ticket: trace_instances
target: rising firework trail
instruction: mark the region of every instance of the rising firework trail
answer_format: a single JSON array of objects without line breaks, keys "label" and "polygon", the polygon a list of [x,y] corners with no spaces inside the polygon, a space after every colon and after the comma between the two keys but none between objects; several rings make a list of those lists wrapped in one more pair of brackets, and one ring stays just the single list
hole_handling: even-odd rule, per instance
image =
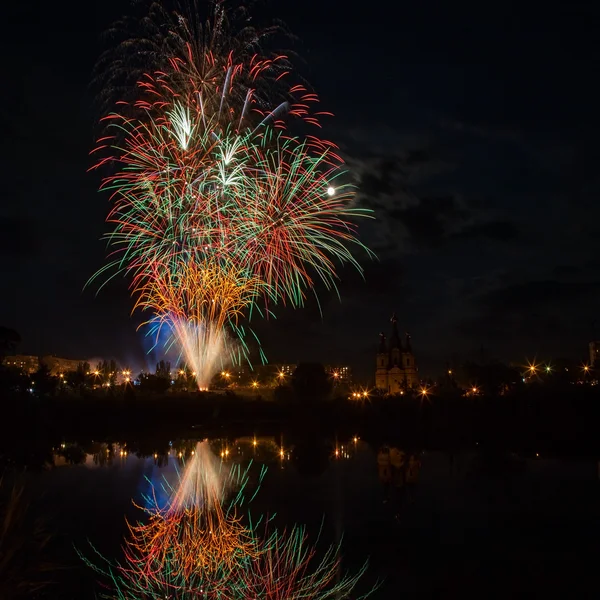
[{"label": "rising firework trail", "polygon": [[[108,132],[97,143],[98,167],[110,169],[101,186],[111,194],[112,207],[107,220],[113,230],[106,236],[111,250],[109,263],[96,275],[128,274],[136,308],[148,311],[156,334],[166,328],[196,374],[199,388],[206,388],[212,376],[232,357],[248,357],[244,324],[254,312],[269,316],[279,303],[301,308],[318,281],[329,290],[336,290],[338,266],[347,263],[362,271],[349,249],[353,246],[364,248],[357,239],[355,217],[366,216],[366,211],[352,206],[353,188],[343,182],[342,162],[335,145],[312,132],[294,136],[286,127],[295,120],[294,130],[320,129],[319,118],[330,113],[317,110],[318,97],[303,84],[292,81],[293,70],[287,56],[262,54],[260,47],[261,35],[250,29],[233,30],[222,2],[216,2],[211,19],[202,26],[192,11],[167,13],[155,7],[145,22],[156,34],[139,42],[148,63],[146,72],[136,72],[136,85],[103,121]],[[129,39],[120,49],[125,53],[134,51],[137,45]],[[113,72],[122,74],[124,59],[115,62]]]}]

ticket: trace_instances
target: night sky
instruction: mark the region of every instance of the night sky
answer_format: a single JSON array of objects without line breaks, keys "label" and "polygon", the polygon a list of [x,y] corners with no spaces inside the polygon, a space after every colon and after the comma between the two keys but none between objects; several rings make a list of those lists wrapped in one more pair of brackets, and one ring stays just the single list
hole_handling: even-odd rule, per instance
[{"label": "night sky", "polygon": [[[337,116],[325,122],[324,136],[339,143],[360,191],[356,202],[374,210],[375,219],[363,225],[360,238],[378,255],[378,262],[363,257],[366,281],[348,270],[341,271],[340,299],[322,295],[323,317],[312,300],[304,310],[278,312],[278,319],[254,325],[272,362],[307,360],[352,364],[360,373],[371,372],[380,331],[389,332],[391,312],[397,311],[401,329],[411,332],[417,360],[426,374],[442,366],[445,360],[475,358],[483,347],[487,356],[508,359],[585,356],[587,342],[600,332],[594,325],[600,292],[598,231],[600,227],[599,168],[600,88],[598,84],[600,9],[580,3],[512,3],[350,2],[339,0],[270,3],[269,10],[302,39],[295,48],[305,60],[303,73],[321,95],[323,110],[332,110]],[[87,173],[96,131],[90,72],[103,46],[100,36],[110,23],[130,11],[128,1],[88,0],[84,2],[13,2],[3,11],[2,92],[0,96],[2,193],[0,212],[0,247],[2,274],[0,324],[16,329],[22,336],[21,353],[50,353],[70,358],[115,357],[124,363],[143,366],[149,343],[135,328],[141,317],[131,315],[126,281],[113,282],[95,296],[95,288],[83,290],[86,281],[103,263],[107,195],[98,193],[99,176]]]}]

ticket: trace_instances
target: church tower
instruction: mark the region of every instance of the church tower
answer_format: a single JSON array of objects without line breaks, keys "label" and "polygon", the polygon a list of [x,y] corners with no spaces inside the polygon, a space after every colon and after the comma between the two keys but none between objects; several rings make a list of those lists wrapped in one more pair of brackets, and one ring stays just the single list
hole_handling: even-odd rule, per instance
[{"label": "church tower", "polygon": [[391,318],[392,326],[392,333],[390,341],[390,367],[388,373],[388,392],[391,394],[398,394],[404,389],[404,376],[402,364],[402,358],[403,352],[402,343],[399,335],[396,314],[394,313]]},{"label": "church tower", "polygon": [[392,334],[390,340],[390,366],[393,367],[397,366],[402,367],[401,363],[402,345],[398,331],[397,320],[396,314],[394,313],[391,318],[392,328]]},{"label": "church tower", "polygon": [[419,383],[418,372],[412,348],[411,337],[406,332],[404,345],[401,340],[398,329],[398,321],[395,313],[391,317],[392,331],[388,347],[384,333],[380,333],[380,342],[377,356],[375,380],[377,388],[388,394],[402,394],[405,390],[417,387]]},{"label": "church tower", "polygon": [[410,334],[406,333],[405,336],[405,348],[402,354],[402,362],[405,378],[405,387],[409,388],[413,388],[417,386],[419,382],[414,356],[412,349],[411,338]]},{"label": "church tower", "polygon": [[380,342],[377,356],[376,373],[375,380],[377,389],[388,391],[388,380],[389,354],[386,345],[386,339],[383,331],[380,335]]}]

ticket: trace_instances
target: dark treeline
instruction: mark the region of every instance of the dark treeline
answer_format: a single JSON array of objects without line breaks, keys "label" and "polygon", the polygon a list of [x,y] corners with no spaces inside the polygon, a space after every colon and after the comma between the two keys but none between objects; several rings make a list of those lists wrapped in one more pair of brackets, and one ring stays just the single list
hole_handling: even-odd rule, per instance
[{"label": "dark treeline", "polygon": [[175,437],[213,435],[226,428],[229,434],[285,432],[289,435],[321,435],[324,431],[349,436],[356,434],[382,443],[396,440],[430,449],[459,449],[482,445],[491,445],[509,450],[566,454],[597,454],[600,450],[600,438],[597,425],[600,421],[600,395],[595,387],[576,387],[566,390],[529,386],[509,395],[469,397],[443,390],[424,397],[418,394],[374,399],[361,404],[348,401],[347,397],[329,399],[307,396],[292,388],[282,389],[277,400],[248,399],[229,394],[221,395],[206,393],[178,395],[116,394],[101,397],[79,398],[55,396],[35,397],[25,394],[4,394],[0,422],[0,445],[8,446],[17,441],[53,445],[64,439],[122,439],[147,436]]},{"label": "dark treeline", "polygon": [[[90,365],[80,366],[82,382],[78,394],[62,390],[60,382],[41,371],[35,375],[36,391],[15,384],[12,373],[5,371],[0,379],[2,405],[0,419],[0,448],[25,440],[31,449],[53,446],[64,439],[119,439],[213,435],[225,429],[231,434],[237,430],[240,435],[284,432],[289,436],[358,435],[375,443],[387,443],[396,440],[422,448],[448,450],[471,448],[476,445],[491,446],[504,450],[566,454],[600,454],[600,438],[597,425],[600,421],[600,385],[576,385],[567,378],[533,381],[508,387],[498,377],[486,378],[479,374],[476,391],[465,392],[452,379],[395,396],[380,397],[372,393],[355,401],[330,382],[321,364],[302,364],[286,384],[277,386],[266,400],[260,393],[242,397],[231,390],[192,393],[151,385],[125,383],[93,389],[84,386]],[[158,363],[155,378],[165,381],[171,365]],[[95,369],[111,377],[115,367],[108,363]]]}]

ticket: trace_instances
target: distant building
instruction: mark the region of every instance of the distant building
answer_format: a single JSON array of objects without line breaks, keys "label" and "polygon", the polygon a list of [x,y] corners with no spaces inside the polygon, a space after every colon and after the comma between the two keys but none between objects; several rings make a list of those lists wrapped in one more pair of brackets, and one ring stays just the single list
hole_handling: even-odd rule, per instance
[{"label": "distant building", "polygon": [[352,384],[352,372],[350,366],[336,366],[326,365],[325,369],[328,375],[332,378],[335,383],[339,383]]},{"label": "distant building", "polygon": [[85,361],[60,358],[49,355],[41,358],[40,362],[49,369],[51,376],[56,376],[77,370],[79,364]]},{"label": "distant building", "polygon": [[293,375],[297,365],[293,364],[277,364],[276,367],[279,373],[283,373],[285,376],[289,376]]},{"label": "distant building", "polygon": [[407,389],[416,387],[419,383],[417,369],[409,334],[405,334],[405,342],[403,346],[398,332],[397,319],[395,314],[391,317],[392,331],[388,347],[384,333],[380,333],[380,343],[377,356],[375,380],[377,388],[389,394],[397,394]]},{"label": "distant building", "polygon": [[600,366],[600,341],[590,341],[589,344],[589,366],[594,369],[598,363]]},{"label": "distant building", "polygon": [[39,359],[37,356],[25,355],[17,355],[13,356],[9,356],[4,359],[3,363],[6,367],[18,369],[30,374],[35,373],[39,368]]}]

